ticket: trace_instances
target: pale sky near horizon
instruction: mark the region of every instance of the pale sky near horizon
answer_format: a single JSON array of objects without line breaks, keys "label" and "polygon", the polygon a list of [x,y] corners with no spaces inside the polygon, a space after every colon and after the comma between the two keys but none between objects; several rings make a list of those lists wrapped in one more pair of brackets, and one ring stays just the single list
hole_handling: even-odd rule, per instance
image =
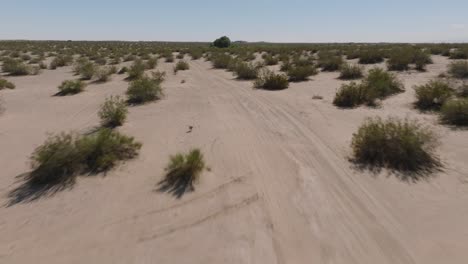
[{"label": "pale sky near horizon", "polygon": [[227,1],[201,0],[158,1],[142,0],[109,1],[89,0],[72,1],[62,0],[0,0],[0,39],[73,40],[134,40],[175,41],[210,41],[225,34],[233,40],[280,42],[468,42],[468,1],[456,0],[435,1],[431,0],[386,0],[356,0],[352,1],[338,0],[319,1],[293,0],[284,1],[248,0]]}]

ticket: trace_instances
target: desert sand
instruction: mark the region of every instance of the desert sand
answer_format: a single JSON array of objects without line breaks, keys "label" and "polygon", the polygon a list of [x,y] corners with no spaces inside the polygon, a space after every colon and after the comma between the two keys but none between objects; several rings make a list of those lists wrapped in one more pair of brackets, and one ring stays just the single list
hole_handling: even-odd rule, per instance
[{"label": "desert sand", "polygon": [[[84,132],[99,124],[97,113],[106,96],[123,94],[128,86],[121,75],[114,75],[111,81],[104,84],[91,84],[81,94],[65,97],[53,97],[61,81],[74,78],[70,67],[48,70],[36,76],[5,77],[16,84],[16,90],[0,90],[5,109],[0,118],[0,263],[43,263],[52,264],[75,263],[255,263],[336,263],[377,264],[416,263],[431,264],[468,262],[468,131],[454,129],[438,124],[436,115],[420,113],[413,108],[414,94],[413,86],[423,84],[446,70],[448,58],[433,56],[434,64],[428,65],[428,71],[398,73],[406,88],[406,92],[390,97],[378,108],[362,107],[350,110],[338,109],[331,103],[336,91],[344,81],[337,80],[338,73],[321,73],[306,82],[291,84],[289,89],[272,92],[252,89],[252,82],[235,80],[231,72],[212,69],[210,63],[202,60],[190,61],[190,70],[172,74],[173,63],[159,62],[158,69],[170,73],[163,85],[166,97],[158,102],[130,108],[128,122],[118,129],[144,143],[138,158],[123,164],[104,175],[80,177],[75,185],[63,191],[39,197],[32,195],[12,196],[12,191],[21,186],[19,177],[30,170],[29,155],[52,133],[73,131]],[[351,137],[364,119],[373,116],[395,116],[416,119],[430,126],[438,133],[441,143],[438,153],[444,164],[443,170],[414,180],[406,180],[386,171],[375,173],[355,168],[349,161]],[[204,172],[194,192],[187,193],[179,199],[168,193],[157,191],[169,155],[194,147],[202,148],[211,171]],[[311,99],[315,95],[323,96],[322,100]]]}]

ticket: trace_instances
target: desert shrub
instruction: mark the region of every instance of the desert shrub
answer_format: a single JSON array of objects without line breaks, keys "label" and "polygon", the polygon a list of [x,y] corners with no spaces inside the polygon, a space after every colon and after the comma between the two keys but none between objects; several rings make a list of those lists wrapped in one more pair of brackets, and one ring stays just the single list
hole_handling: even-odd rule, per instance
[{"label": "desert shrub", "polygon": [[454,94],[454,90],[448,82],[440,80],[431,80],[430,82],[424,85],[417,86],[415,87],[416,97],[416,101],[415,105],[420,109],[425,110],[439,110],[442,105]]},{"label": "desert shrub", "polygon": [[166,72],[157,71],[155,72],[151,72],[152,76],[153,82],[154,80],[157,84],[161,84],[164,81],[166,76]]},{"label": "desert shrub", "polygon": [[463,79],[464,78],[468,78],[468,61],[457,61],[449,64],[448,68],[449,73],[454,77]]},{"label": "desert shrub", "polygon": [[361,105],[361,104],[374,105],[376,99],[383,99],[391,95],[405,91],[404,90],[403,86],[395,76],[379,68],[370,70],[368,76],[360,83],[353,82],[349,84],[343,84],[340,89],[336,94],[333,103],[339,107],[353,107]]},{"label": "desert shrub", "polygon": [[73,61],[73,57],[70,55],[57,55],[52,61],[50,65],[51,70],[52,69],[55,69],[59,67],[62,67],[70,65]]},{"label": "desert shrub", "polygon": [[140,60],[135,60],[133,64],[128,69],[127,74],[128,72],[128,79],[132,80],[135,79],[141,78],[144,74],[144,72],[146,68],[145,64]]},{"label": "desert shrub", "polygon": [[362,77],[363,77],[363,75],[362,71],[363,71],[362,67],[361,67],[357,65],[352,65],[344,62],[340,68],[340,74],[339,78],[345,80],[358,79]]},{"label": "desert shrub", "polygon": [[47,65],[42,61],[40,62],[39,63],[39,68],[42,69],[47,69]]},{"label": "desert shrub", "polygon": [[58,87],[59,91],[60,92],[56,95],[62,95],[60,96],[67,95],[71,95],[79,93],[83,91],[85,87],[85,83],[80,80],[65,80],[67,81],[63,81],[61,85]]},{"label": "desert shrub", "polygon": [[192,60],[196,60],[200,59],[203,55],[203,51],[202,50],[194,49],[195,50],[191,50],[190,53],[189,53],[192,59]]},{"label": "desert shrub", "polygon": [[368,93],[367,87],[361,84],[354,82],[349,83],[351,84],[343,84],[336,94],[334,99],[333,104],[339,107],[350,108],[358,106],[362,104],[367,104],[371,105],[374,104],[375,97],[371,94]]},{"label": "desert shrub", "polygon": [[103,57],[98,57],[94,59],[94,62],[97,64],[102,66],[107,64],[107,59]]},{"label": "desert shrub", "polygon": [[118,96],[111,96],[105,100],[104,104],[101,105],[101,108],[98,114],[101,120],[102,126],[107,127],[114,127],[121,126],[125,122],[128,111],[126,101],[122,99]]},{"label": "desert shrub", "polygon": [[447,100],[443,105],[440,112],[442,121],[447,124],[459,126],[468,126],[468,98],[460,98],[456,99]]},{"label": "desert shrub", "polygon": [[258,73],[258,69],[251,63],[242,62],[237,64],[234,70],[234,72],[238,79],[247,80],[252,80],[257,78]]},{"label": "desert shrub", "polygon": [[268,55],[264,57],[264,60],[265,64],[269,66],[276,65],[278,64],[279,60],[276,56]]},{"label": "desert shrub", "polygon": [[201,174],[205,168],[205,163],[204,158],[202,152],[198,149],[194,149],[185,154],[179,153],[170,157],[169,163],[165,169],[165,181],[171,185],[176,185],[187,186],[193,189],[193,184],[197,182]]},{"label": "desert shrub", "polygon": [[3,61],[2,70],[2,71],[11,74],[9,75],[17,76],[26,75],[30,74],[30,69],[27,65],[20,61],[13,59],[7,59]]},{"label": "desert shrub", "polygon": [[391,54],[389,59],[387,63],[388,70],[393,71],[405,71],[409,69],[409,65],[412,61],[412,57],[409,51],[405,50],[401,50],[399,51],[395,51]]},{"label": "desert shrub", "polygon": [[468,98],[468,84],[464,83],[466,84],[463,84],[459,87],[458,88],[456,91],[456,95],[463,98]]},{"label": "desert shrub", "polygon": [[190,68],[188,63],[186,61],[182,60],[181,60],[179,61],[178,61],[174,67],[174,72],[177,73],[179,71],[188,70]]},{"label": "desert shrub", "polygon": [[400,171],[418,171],[433,168],[441,164],[434,153],[437,141],[435,136],[428,128],[424,127],[414,120],[403,120],[392,118],[385,120],[378,118],[373,118],[366,121],[353,136],[351,147],[352,146],[354,161],[365,166],[374,167],[385,167]]},{"label": "desert shrub", "polygon": [[403,92],[404,90],[403,84],[397,79],[395,75],[384,70],[379,68],[374,68],[376,69],[371,69],[366,77],[363,81],[363,85],[365,85],[369,91],[369,92],[374,94],[378,98],[383,99],[391,95]]},{"label": "desert shrub", "polygon": [[146,63],[146,68],[149,69],[154,69],[157,65],[157,58],[152,57],[148,59]]},{"label": "desert shrub", "polygon": [[413,56],[412,64],[413,63],[414,63],[416,67],[416,70],[421,71],[425,71],[426,69],[426,65],[429,64],[433,63],[429,53],[423,52],[419,50],[417,50]]},{"label": "desert shrub", "polygon": [[185,55],[185,54],[181,52],[177,54],[176,58],[182,60],[180,59],[184,59]]},{"label": "desert shrub", "polygon": [[380,63],[384,61],[384,58],[382,53],[378,51],[369,49],[371,50],[364,50],[359,53],[359,59],[358,63],[361,64],[373,64]]},{"label": "desert shrub", "polygon": [[226,36],[224,36],[217,39],[213,42],[213,46],[219,48],[228,48],[231,44],[231,40]]},{"label": "desert shrub", "polygon": [[111,59],[109,63],[111,65],[117,65],[121,63],[121,59],[120,57],[116,57],[112,59]]},{"label": "desert shrub", "polygon": [[97,69],[94,76],[96,77],[96,81],[99,82],[106,82],[109,80],[112,73],[111,72],[111,68],[103,67],[101,67]]},{"label": "desert shrub", "polygon": [[39,184],[51,184],[72,180],[76,175],[84,173],[95,173],[105,171],[112,168],[119,161],[133,158],[138,155],[141,144],[135,141],[134,138],[123,135],[115,131],[108,129],[102,129],[95,133],[81,137],[71,134],[62,134],[49,137],[44,144],[38,147],[33,153],[31,157],[33,171],[26,178],[32,182]]},{"label": "desert shrub", "polygon": [[136,79],[130,83],[129,87],[126,93],[128,97],[128,102],[132,104],[140,104],[156,100],[161,98],[163,94],[160,85],[156,80],[146,76]]},{"label": "desert shrub", "polygon": [[452,59],[468,59],[468,49],[456,49],[456,50],[450,53],[449,54],[449,58]]},{"label": "desert shrub", "polygon": [[174,60],[174,54],[173,56],[172,52],[167,52],[163,54],[164,59],[165,57],[165,61],[166,63],[170,63],[174,62],[175,58]]},{"label": "desert shrub", "polygon": [[15,89],[16,87],[13,83],[5,79],[0,78],[0,90],[7,88],[8,89]]},{"label": "desert shrub", "polygon": [[299,66],[295,65],[295,66],[290,67],[288,71],[287,72],[288,78],[289,76],[289,81],[294,82],[307,81],[310,76],[315,75],[318,73],[317,69],[313,66]]},{"label": "desert shrub", "polygon": [[331,72],[339,70],[343,62],[343,60],[341,56],[330,53],[319,53],[319,55],[318,66],[322,68],[322,71],[326,71]]},{"label": "desert shrub", "polygon": [[230,55],[224,54],[215,54],[217,55],[213,55],[211,59],[212,64],[215,69],[227,69],[229,65],[233,59]]},{"label": "desert shrub", "polygon": [[82,80],[89,80],[93,78],[97,71],[97,69],[96,65],[92,62],[88,61],[79,66],[77,70]]},{"label": "desert shrub", "polygon": [[288,88],[289,84],[287,76],[282,74],[275,74],[274,72],[264,69],[266,70],[261,71],[254,83],[254,87],[259,89],[272,90],[282,90]]}]

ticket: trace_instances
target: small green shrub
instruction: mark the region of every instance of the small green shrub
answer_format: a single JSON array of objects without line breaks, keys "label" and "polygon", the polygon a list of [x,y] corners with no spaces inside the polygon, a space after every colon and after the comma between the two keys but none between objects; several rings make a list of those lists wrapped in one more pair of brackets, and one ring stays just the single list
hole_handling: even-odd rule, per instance
[{"label": "small green shrub", "polygon": [[378,51],[374,50],[364,50],[359,53],[359,59],[358,63],[361,64],[374,64],[383,62],[384,60],[382,53]]},{"label": "small green shrub", "polygon": [[375,68],[370,70],[367,77],[363,80],[363,84],[368,88],[370,92],[375,93],[377,98],[383,99],[389,96],[399,93],[403,92],[404,90],[403,84],[397,79],[395,75],[384,70],[379,68]]},{"label": "small green shrub", "polygon": [[99,82],[105,82],[109,81],[110,77],[112,73],[111,72],[111,68],[103,67],[101,67],[97,69],[94,76],[96,77],[96,81]]},{"label": "small green shrub", "polygon": [[141,104],[152,101],[160,99],[163,95],[162,90],[160,84],[156,80],[146,76],[136,79],[130,83],[129,87],[126,93],[128,97],[128,102],[132,104]]},{"label": "small green shrub", "polygon": [[443,105],[441,109],[441,119],[444,123],[452,125],[461,126],[468,126],[468,98],[461,98],[459,99],[455,99],[447,100]]},{"label": "small green shrub", "polygon": [[343,60],[341,56],[330,53],[319,53],[319,57],[318,66],[322,68],[322,72],[323,71],[331,72],[339,70],[343,62]]},{"label": "small green shrub", "polygon": [[73,134],[62,134],[49,137],[44,144],[37,148],[33,153],[31,157],[33,171],[27,176],[27,180],[37,184],[53,184],[73,180],[77,174],[102,172],[111,169],[119,161],[130,159],[136,157],[142,144],[134,141],[133,137],[128,137],[110,129],[102,129],[93,134],[79,137]]},{"label": "small green shrub", "polygon": [[8,73],[13,76],[17,76],[28,75],[30,74],[30,67],[29,67],[25,64],[24,63],[14,59],[7,59],[3,61],[2,70],[3,72]]},{"label": "small green shrub", "polygon": [[309,77],[318,73],[317,69],[313,66],[308,65],[306,66],[299,66],[295,65],[295,66],[290,67],[288,71],[287,72],[289,79],[289,81],[294,82],[299,82],[308,80]]},{"label": "small green shrub", "polygon": [[181,60],[179,61],[178,61],[174,67],[174,73],[177,73],[179,71],[189,70],[189,64],[185,61]]},{"label": "small green shrub", "polygon": [[7,88],[8,89],[15,89],[16,87],[13,83],[5,79],[0,78],[0,90]]},{"label": "small green shrub", "polygon": [[373,118],[366,121],[353,136],[352,143],[353,156],[356,163],[371,167],[384,167],[400,171],[418,171],[430,169],[441,165],[439,160],[434,153],[437,141],[435,136],[428,128],[424,127],[414,120],[403,120],[392,118],[385,120],[378,118]]},{"label": "small green shrub", "polygon": [[213,46],[219,48],[228,48],[231,44],[231,40],[226,36],[224,36],[217,39],[213,42]]},{"label": "small green shrub", "polygon": [[78,72],[79,70],[79,74],[82,80],[91,80],[95,75],[97,71],[97,68],[95,64],[91,62],[87,62],[85,63],[79,67]]},{"label": "small green shrub", "polygon": [[373,105],[375,98],[373,94],[369,94],[366,86],[359,84],[355,82],[351,82],[350,84],[343,84],[336,94],[334,99],[333,104],[339,107],[350,108],[358,106],[364,104]]},{"label": "small green shrub", "polygon": [[153,82],[154,80],[157,84],[161,84],[164,81],[166,76],[166,72],[157,71],[155,72],[151,72],[152,76]]},{"label": "small green shrub", "polygon": [[412,59],[411,55],[408,51],[404,50],[405,51],[396,51],[390,55],[390,57],[388,61],[387,62],[388,70],[393,71],[405,71],[409,69],[409,64],[411,63]]},{"label": "small green shrub", "polygon": [[268,55],[264,57],[264,60],[265,64],[269,66],[276,65],[278,64],[279,60],[277,57],[270,55]]},{"label": "small green shrub", "polygon": [[173,186],[178,185],[187,187],[193,189],[193,184],[198,181],[201,174],[205,168],[205,164],[204,157],[202,153],[199,149],[194,149],[186,154],[179,153],[170,157],[169,163],[165,169],[165,177],[164,181]]},{"label": "small green shrub", "polygon": [[101,120],[102,126],[107,127],[114,127],[121,126],[125,122],[128,111],[126,101],[122,99],[118,96],[112,96],[106,99],[100,110],[98,114]]},{"label": "small green shrub", "polygon": [[424,85],[417,86],[415,87],[416,97],[416,101],[415,106],[422,110],[439,110],[444,103],[446,101],[454,94],[454,90],[448,82],[440,80],[431,80],[430,82]]},{"label": "small green shrub", "polygon": [[272,90],[280,90],[287,89],[289,85],[288,78],[286,75],[280,74],[275,74],[274,72],[267,70],[265,70],[261,72],[257,78],[254,83],[254,87],[259,89]]},{"label": "small green shrub", "polygon": [[230,55],[224,54],[215,54],[217,55],[213,55],[211,59],[212,64],[215,69],[227,69],[229,65],[233,59]]},{"label": "small green shrub", "polygon": [[362,70],[363,71],[362,67],[361,67],[357,65],[352,65],[344,62],[340,68],[340,74],[339,78],[345,80],[349,80],[362,78],[363,76]]},{"label": "small green shrub", "polygon": [[457,61],[450,63],[450,65],[448,66],[449,70],[448,70],[451,75],[456,78],[465,79],[463,78],[468,78],[468,61]]},{"label": "small green shrub", "polygon": [[152,69],[156,68],[158,60],[157,62],[157,58],[152,57],[148,59],[146,63],[146,69]]},{"label": "small green shrub", "polygon": [[133,64],[128,69],[127,74],[128,72],[128,79],[131,80],[141,78],[144,74],[146,67],[144,63],[140,60],[135,60]]},{"label": "small green shrub", "polygon": [[258,74],[258,70],[255,65],[254,65],[251,63],[242,62],[237,64],[234,70],[234,72],[238,79],[247,80],[252,80],[257,78]]},{"label": "small green shrub", "polygon": [[83,91],[86,85],[85,84],[85,83],[80,80],[65,80],[67,81],[63,81],[61,85],[58,87],[59,91],[60,92],[56,95],[62,95],[60,96],[67,95],[71,95],[79,93]]}]

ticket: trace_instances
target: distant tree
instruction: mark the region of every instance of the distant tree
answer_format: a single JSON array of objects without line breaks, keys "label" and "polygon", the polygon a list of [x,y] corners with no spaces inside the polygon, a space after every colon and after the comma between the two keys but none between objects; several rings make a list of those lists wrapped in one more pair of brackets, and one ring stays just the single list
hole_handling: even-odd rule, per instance
[{"label": "distant tree", "polygon": [[217,39],[213,42],[213,46],[220,48],[226,48],[230,46],[231,45],[231,41],[227,36],[223,36],[223,37]]}]

